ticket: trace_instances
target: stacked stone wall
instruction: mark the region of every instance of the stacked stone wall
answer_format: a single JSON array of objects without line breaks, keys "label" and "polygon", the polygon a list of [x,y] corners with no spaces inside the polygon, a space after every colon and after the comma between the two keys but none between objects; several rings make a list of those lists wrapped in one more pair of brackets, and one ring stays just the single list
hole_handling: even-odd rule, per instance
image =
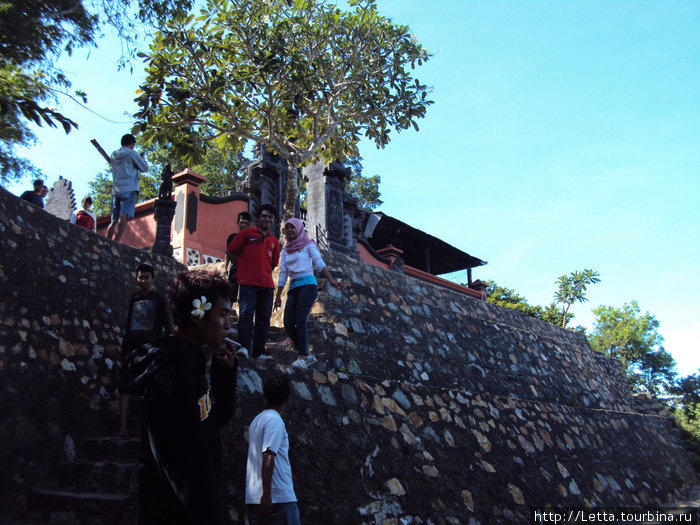
[{"label": "stacked stone wall", "polygon": [[376,377],[385,377],[389,365],[392,379],[428,386],[460,388],[466,391],[517,397],[566,405],[629,411],[632,404],[631,394],[617,363],[591,350],[584,336],[531,318],[519,312],[499,307],[431,284],[338,255],[326,254],[327,262],[334,272],[352,282],[350,293],[343,294],[331,287],[311,311],[316,330],[314,341],[338,370]]},{"label": "stacked stone wall", "polygon": [[[319,299],[311,315],[311,340],[319,360],[312,370],[296,370],[277,363],[262,365],[247,361],[241,363],[235,419],[223,431],[224,468],[234,523],[244,523],[244,477],[248,424],[263,407],[261,391],[264,378],[281,368],[290,374],[295,394],[286,418],[290,438],[292,467],[303,523],[354,524],[455,524],[528,523],[530,506],[650,505],[678,498],[695,475],[668,418],[638,413],[618,367],[590,349],[582,336],[387,270],[369,267],[351,258],[325,253],[329,266],[351,283],[351,291],[343,295],[321,281]],[[169,259],[119,245],[55,218],[0,190],[0,432],[4,445],[0,451],[0,509],[15,509],[23,493],[44,481],[59,485],[57,464],[74,459],[81,437],[114,433],[119,346],[136,264],[147,261],[156,267],[159,290],[181,266]]]},{"label": "stacked stone wall", "polygon": [[0,477],[0,492],[7,498],[51,475],[51,466],[74,456],[76,439],[114,430],[111,415],[116,409],[120,348],[130,295],[135,291],[135,268],[142,263],[152,264],[156,272],[156,289],[164,291],[173,274],[185,268],[173,260],[113,242],[31,205],[0,188],[0,393],[0,434],[6,446],[0,447],[0,463],[3,473]]},{"label": "stacked stone wall", "polygon": [[[457,388],[443,388],[356,376],[324,370],[290,371],[295,396],[285,417],[291,445],[290,455],[304,523],[325,524],[530,524],[530,507],[574,507],[648,506],[681,499],[681,489],[694,478],[693,470],[667,419],[625,412],[567,406],[506,396],[473,393]],[[259,389],[272,368],[246,366],[241,370],[236,424],[226,427],[224,448],[235,519],[243,520],[243,493],[247,425],[262,408]],[[395,369],[387,365],[386,376]]]}]

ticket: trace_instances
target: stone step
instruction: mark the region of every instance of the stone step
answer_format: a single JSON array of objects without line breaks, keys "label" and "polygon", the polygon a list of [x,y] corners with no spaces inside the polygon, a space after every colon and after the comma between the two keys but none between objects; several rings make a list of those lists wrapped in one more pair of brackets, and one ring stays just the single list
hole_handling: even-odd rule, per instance
[{"label": "stone step", "polygon": [[28,495],[28,517],[32,519],[49,519],[48,523],[71,525],[124,525],[136,522],[136,511],[137,499],[136,494],[122,493],[76,492],[70,491],[38,488],[31,491]]},{"label": "stone step", "polygon": [[141,443],[140,437],[126,437],[110,436],[106,437],[86,439],[81,445],[80,450],[84,459],[95,461],[108,461],[122,463],[132,463],[138,461]]},{"label": "stone step", "polygon": [[138,461],[134,460],[129,462],[107,461],[82,461],[59,465],[59,474],[62,487],[66,488],[70,487],[84,491],[99,492],[135,492],[137,488]]}]

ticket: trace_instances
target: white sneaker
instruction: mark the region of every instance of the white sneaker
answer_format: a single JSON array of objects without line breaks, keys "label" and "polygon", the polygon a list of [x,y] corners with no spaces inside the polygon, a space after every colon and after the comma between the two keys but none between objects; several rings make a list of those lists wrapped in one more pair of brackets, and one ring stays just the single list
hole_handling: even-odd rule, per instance
[{"label": "white sneaker", "polygon": [[247,349],[244,347],[240,347],[235,353],[236,356],[241,358],[248,359],[249,355]]},{"label": "white sneaker", "polygon": [[271,356],[263,353],[264,354],[260,354],[256,359],[256,360],[263,361],[271,361],[275,359]]},{"label": "white sneaker", "polygon": [[296,368],[306,368],[307,366],[306,360],[302,358],[298,358],[298,359],[293,362],[292,362],[290,366]]},{"label": "white sneaker", "polygon": [[290,366],[297,368],[307,368],[311,364],[317,361],[315,356],[311,355],[306,357],[301,357],[294,361]]}]

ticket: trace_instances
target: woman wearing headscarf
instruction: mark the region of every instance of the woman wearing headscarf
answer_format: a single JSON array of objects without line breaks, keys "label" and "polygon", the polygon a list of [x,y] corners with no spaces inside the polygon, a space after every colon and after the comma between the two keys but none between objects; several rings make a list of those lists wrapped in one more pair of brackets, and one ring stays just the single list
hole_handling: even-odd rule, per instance
[{"label": "woman wearing headscarf", "polygon": [[300,219],[292,218],[286,221],[283,231],[286,241],[281,257],[277,291],[274,306],[275,311],[281,307],[281,296],[288,277],[290,282],[284,314],[284,327],[300,357],[291,366],[306,367],[317,359],[309,353],[307,323],[310,310],[317,297],[317,282],[313,272],[315,267],[328,280],[331,285],[342,290],[347,289],[341,281],[336,281],[331,275],[322,258],[315,242],[309,238]]}]

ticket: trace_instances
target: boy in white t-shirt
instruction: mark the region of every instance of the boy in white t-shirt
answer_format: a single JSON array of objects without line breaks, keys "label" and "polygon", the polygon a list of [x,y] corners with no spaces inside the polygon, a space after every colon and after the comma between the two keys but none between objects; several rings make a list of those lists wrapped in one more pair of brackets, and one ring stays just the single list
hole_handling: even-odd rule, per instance
[{"label": "boy in white t-shirt", "polygon": [[246,474],[246,501],[248,512],[248,521],[250,525],[301,525],[293,484],[291,468],[289,461],[289,440],[282,416],[289,404],[291,395],[291,386],[288,378],[280,373],[266,380],[263,390],[267,408],[255,417],[250,426],[249,433],[249,443]]}]

